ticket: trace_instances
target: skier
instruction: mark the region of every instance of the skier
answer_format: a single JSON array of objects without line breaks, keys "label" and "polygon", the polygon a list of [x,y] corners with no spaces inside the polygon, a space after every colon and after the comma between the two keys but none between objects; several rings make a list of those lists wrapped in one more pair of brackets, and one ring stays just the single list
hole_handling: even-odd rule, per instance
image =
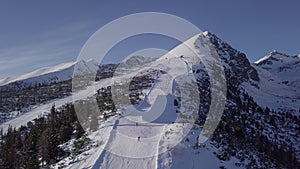
[{"label": "skier", "polygon": [[138,141],[140,141],[140,136],[138,136]]}]

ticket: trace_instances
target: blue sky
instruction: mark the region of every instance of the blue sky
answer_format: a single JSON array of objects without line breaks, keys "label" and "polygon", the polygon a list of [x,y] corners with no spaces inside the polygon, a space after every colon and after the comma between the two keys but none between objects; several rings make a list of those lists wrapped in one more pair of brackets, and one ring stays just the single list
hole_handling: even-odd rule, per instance
[{"label": "blue sky", "polygon": [[[89,37],[102,26],[117,18],[130,14],[141,12],[161,12],[173,14],[183,18],[191,22],[204,31],[208,30],[227,42],[237,49],[246,53],[251,62],[255,61],[272,51],[277,50],[292,55],[300,54],[299,38],[300,40],[300,27],[299,10],[300,2],[296,0],[284,1],[245,1],[231,0],[223,1],[219,0],[193,1],[143,1],[139,0],[117,1],[102,2],[98,1],[60,0],[43,1],[35,0],[28,0],[26,1],[2,1],[0,5],[0,78],[27,73],[41,67],[50,66],[65,62],[75,61],[78,54],[81,48]],[[172,39],[164,37],[152,35],[142,37],[139,36],[131,38],[115,47],[110,54],[110,59],[113,60],[127,55],[137,50],[145,48],[160,48],[169,50],[179,43]]]}]

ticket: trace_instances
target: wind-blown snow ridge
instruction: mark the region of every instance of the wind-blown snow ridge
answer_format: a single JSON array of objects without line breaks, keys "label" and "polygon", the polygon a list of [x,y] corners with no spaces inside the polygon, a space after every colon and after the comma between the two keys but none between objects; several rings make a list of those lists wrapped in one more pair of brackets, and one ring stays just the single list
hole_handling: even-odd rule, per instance
[{"label": "wind-blown snow ridge", "polygon": [[64,69],[68,68],[74,65],[77,62],[70,62],[68,63],[64,63],[51,67],[44,67],[29,73],[22,75],[14,77],[10,77],[6,78],[0,80],[0,86],[2,86],[13,82],[22,80],[34,77],[40,76],[46,74],[55,72],[60,71]]},{"label": "wind-blown snow ridge", "polygon": [[266,56],[254,62],[254,63],[258,65],[265,64],[270,64],[271,61],[285,62],[289,62],[293,61],[298,58],[299,58],[300,55],[296,56],[290,56],[286,54],[279,52],[275,50],[273,51],[269,54]]},{"label": "wind-blown snow ridge", "polygon": [[0,80],[0,86],[3,86],[11,84],[16,82],[20,82],[25,83],[24,86],[33,85],[38,83],[57,82],[68,80],[72,78],[73,74],[74,66],[76,65],[78,70],[79,70],[83,73],[81,74],[89,73],[97,71],[98,67],[94,60],[90,60],[86,61],[80,60],[80,61],[64,63],[51,67],[47,67],[36,70],[27,74],[15,77],[10,77],[3,79]]}]

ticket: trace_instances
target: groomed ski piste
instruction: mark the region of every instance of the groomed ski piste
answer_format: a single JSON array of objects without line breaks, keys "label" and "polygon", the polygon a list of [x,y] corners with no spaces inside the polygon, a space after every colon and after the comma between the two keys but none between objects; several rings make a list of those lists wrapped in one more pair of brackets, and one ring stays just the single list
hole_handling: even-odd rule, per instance
[{"label": "groomed ski piste", "polygon": [[[131,169],[154,168],[172,169],[191,168],[218,168],[221,166],[228,168],[238,168],[235,164],[238,160],[233,158],[225,162],[221,161],[213,154],[219,150],[213,146],[209,139],[204,145],[197,149],[192,148],[202,130],[198,125],[193,129],[193,124],[176,122],[178,114],[175,112],[178,108],[174,106],[173,101],[178,95],[175,76],[186,75],[192,71],[191,67],[199,62],[198,54],[189,48],[195,48],[194,44],[199,35],[196,35],[184,43],[173,49],[167,54],[155,61],[143,67],[142,69],[156,68],[168,72],[165,74],[160,74],[148,92],[143,101],[137,108],[141,111],[145,113],[137,114],[131,116],[127,109],[119,115],[110,118],[102,124],[97,131],[89,134],[89,138],[102,144],[80,154],[77,161],[70,163],[69,159],[61,160],[67,165],[63,168],[89,168],[96,169],[100,168],[119,169]],[[58,107],[73,101],[84,99],[95,94],[97,89],[112,85],[111,79],[104,79],[76,93],[73,93],[72,96],[52,101],[47,104],[38,107],[18,117],[6,122],[0,125],[6,132],[8,125],[18,128],[42,114],[49,111],[54,104]],[[121,75],[114,78],[119,81],[134,75],[134,71],[132,74]],[[161,109],[164,110],[154,119],[151,118]],[[163,109],[159,103],[166,103]],[[182,139],[187,137],[191,142]],[[54,165],[57,169],[60,165]],[[154,115],[149,117],[152,112]]]}]

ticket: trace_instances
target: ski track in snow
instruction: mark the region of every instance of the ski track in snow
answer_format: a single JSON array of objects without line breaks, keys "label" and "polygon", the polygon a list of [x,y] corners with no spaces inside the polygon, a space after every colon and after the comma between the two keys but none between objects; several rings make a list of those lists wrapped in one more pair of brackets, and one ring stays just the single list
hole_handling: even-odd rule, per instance
[{"label": "ski track in snow", "polygon": [[[92,168],[94,169],[103,168],[111,168],[115,169],[120,168],[124,169],[143,168],[157,168],[159,144],[164,128],[166,124],[152,123],[148,123],[142,120],[142,116],[138,116],[134,119],[138,121],[138,125],[136,125],[136,121],[129,120],[132,118],[122,117],[118,118],[115,123],[113,130],[107,142],[106,148],[102,152],[98,159]],[[147,101],[153,106],[154,102],[158,95],[163,94],[159,91],[171,92],[172,87],[173,83],[171,78],[166,75],[161,75],[156,84],[152,87],[148,96]],[[138,136],[140,136],[140,141],[138,140]]]}]

